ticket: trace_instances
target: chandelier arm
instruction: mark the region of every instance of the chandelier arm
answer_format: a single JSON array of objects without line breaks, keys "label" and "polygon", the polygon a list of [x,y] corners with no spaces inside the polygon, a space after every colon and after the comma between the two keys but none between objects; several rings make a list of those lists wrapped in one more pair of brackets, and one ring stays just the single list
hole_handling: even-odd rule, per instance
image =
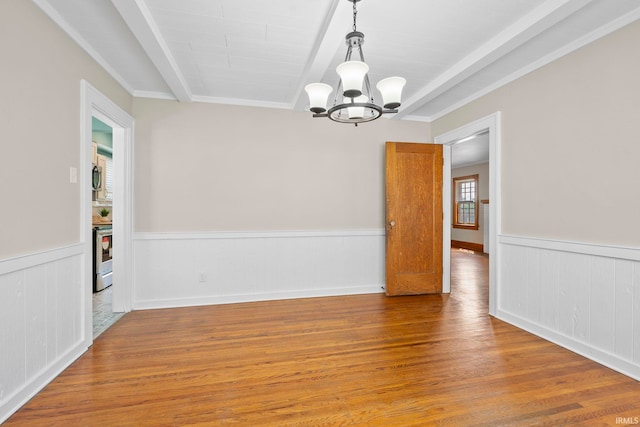
[{"label": "chandelier arm", "polygon": [[352,52],[352,47],[350,43],[348,41],[347,43],[348,46],[344,62],[350,61],[351,60]]},{"label": "chandelier arm", "polygon": [[358,50],[360,58],[361,61],[366,63],[363,52],[362,46],[359,42],[358,44]]},{"label": "chandelier arm", "polygon": [[[369,78],[368,73],[366,73],[364,79],[365,87],[369,97],[370,102],[374,103],[374,97]],[[361,62],[367,63],[365,62],[362,46],[359,42],[358,45],[358,50]]]},{"label": "chandelier arm", "polygon": [[369,74],[365,75],[364,81],[365,87],[369,97],[369,101],[372,103],[375,103],[374,100],[373,92],[372,91],[369,78],[368,79],[368,75]]},{"label": "chandelier arm", "polygon": [[338,104],[339,97],[341,93],[342,87],[342,82],[340,78],[339,77],[336,87],[336,92],[334,96],[333,105],[334,106]]}]

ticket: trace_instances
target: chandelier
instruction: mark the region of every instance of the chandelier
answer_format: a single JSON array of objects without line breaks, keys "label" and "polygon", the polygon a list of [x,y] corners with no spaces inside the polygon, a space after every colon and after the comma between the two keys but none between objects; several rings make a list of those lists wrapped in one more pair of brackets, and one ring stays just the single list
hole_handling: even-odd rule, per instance
[{"label": "chandelier", "polygon": [[[385,114],[398,112],[397,108],[401,105],[401,93],[406,81],[403,77],[388,77],[378,82],[376,87],[382,96],[383,103],[382,107],[375,103],[368,75],[369,67],[365,62],[362,47],[364,40],[364,33],[357,31],[356,23],[357,13],[356,4],[359,0],[347,0],[353,3],[353,31],[347,34],[345,38],[348,47],[344,62],[335,69],[340,78],[336,90],[332,105],[327,111],[327,101],[333,89],[330,85],[322,83],[311,83],[304,87],[309,97],[310,111],[314,113],[312,117],[327,117],[335,122],[355,124],[372,121]],[[353,50],[358,51],[360,60],[351,60]]]}]

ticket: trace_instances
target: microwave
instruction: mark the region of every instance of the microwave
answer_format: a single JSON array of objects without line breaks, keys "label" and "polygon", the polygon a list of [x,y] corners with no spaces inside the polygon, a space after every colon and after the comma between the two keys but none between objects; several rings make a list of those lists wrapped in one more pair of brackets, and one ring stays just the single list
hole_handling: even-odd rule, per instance
[{"label": "microwave", "polygon": [[99,166],[95,164],[92,164],[92,187],[93,191],[98,191],[102,189],[102,167]]}]

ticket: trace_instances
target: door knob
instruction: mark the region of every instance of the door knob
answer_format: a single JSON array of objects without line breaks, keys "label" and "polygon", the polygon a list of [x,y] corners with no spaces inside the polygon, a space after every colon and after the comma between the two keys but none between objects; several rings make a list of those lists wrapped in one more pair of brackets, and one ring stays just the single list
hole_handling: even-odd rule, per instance
[{"label": "door knob", "polygon": [[396,225],[395,221],[392,220],[390,221],[389,222],[390,227],[394,227]]}]

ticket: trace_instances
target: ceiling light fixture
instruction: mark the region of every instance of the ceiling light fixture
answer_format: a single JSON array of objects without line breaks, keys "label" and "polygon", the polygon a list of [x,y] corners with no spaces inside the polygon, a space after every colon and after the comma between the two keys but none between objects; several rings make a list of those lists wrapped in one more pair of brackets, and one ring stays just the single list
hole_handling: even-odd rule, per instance
[{"label": "ceiling light fixture", "polygon": [[[383,106],[381,107],[375,103],[368,75],[369,67],[365,62],[362,47],[364,40],[364,33],[357,31],[356,24],[357,13],[356,4],[359,0],[347,0],[353,3],[353,31],[347,34],[345,38],[348,47],[344,62],[335,69],[340,77],[333,102],[333,106],[327,110],[327,100],[333,89],[330,85],[323,83],[313,83],[306,86],[305,90],[309,96],[310,110],[314,113],[312,117],[327,117],[335,122],[355,124],[372,121],[385,114],[398,112],[397,108],[401,105],[401,94],[406,81],[403,77],[391,77],[380,80],[376,86],[382,96]],[[360,60],[351,60],[353,50],[358,50]]]}]

